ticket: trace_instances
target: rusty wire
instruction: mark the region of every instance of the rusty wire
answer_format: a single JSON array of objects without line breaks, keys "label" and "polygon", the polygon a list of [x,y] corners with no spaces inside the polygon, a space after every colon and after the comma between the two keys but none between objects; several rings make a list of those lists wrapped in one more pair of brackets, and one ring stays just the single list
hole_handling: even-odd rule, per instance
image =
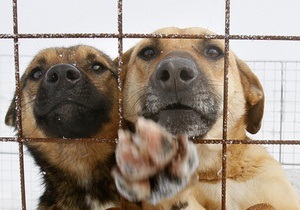
[{"label": "rusty wire", "polygon": [[226,0],[225,11],[225,38],[224,36],[225,44],[224,65],[224,77],[223,90],[224,94],[223,99],[224,97],[223,106],[223,125],[222,146],[222,169],[221,167],[222,173],[221,198],[222,202],[221,205],[222,209],[226,209],[226,184],[227,162],[227,125],[228,103],[228,79],[229,57],[229,45],[230,39],[229,41],[230,29],[230,0]]},{"label": "rusty wire", "polygon": [[[26,210],[26,201],[25,184],[25,180],[24,159],[24,151],[22,139],[22,126],[21,105],[21,99],[20,82],[19,61],[19,38],[16,35],[13,39],[14,43],[14,52],[15,72],[16,94],[15,100],[17,112],[17,127],[18,135],[17,139],[19,146],[19,164],[20,178],[21,196],[22,210]],[[13,31],[14,35],[18,34],[18,19],[17,0],[13,0]]]},{"label": "rusty wire", "polygon": [[[149,34],[145,33],[146,34],[136,33],[125,33],[121,34],[115,33],[44,33],[46,34],[40,33],[25,33],[21,34],[0,34],[0,39],[12,39],[16,38],[23,39],[44,39],[67,38],[65,39],[72,38],[123,38],[121,39],[129,38],[127,39],[136,38],[149,38],[178,39],[225,39],[226,36],[221,34],[211,35],[187,34],[157,34],[153,33]],[[231,40],[238,40],[265,41],[273,40],[276,41],[300,41],[300,36],[266,35],[236,35],[232,34],[226,37]]]},{"label": "rusty wire", "polygon": [[[76,142],[97,143],[116,143],[118,139],[108,139],[86,138],[28,138],[24,137],[22,138],[21,138],[20,142],[24,143],[31,142],[65,142],[63,143],[70,142]],[[300,141],[298,140],[287,140],[289,139],[283,140],[247,140],[239,139],[241,140],[233,139],[235,140],[227,139],[226,144],[253,144],[274,145],[280,145],[278,144],[287,145],[300,145]],[[194,143],[199,144],[222,144],[224,140],[218,139],[203,139],[195,137],[191,139]],[[0,142],[18,142],[18,138],[16,137],[0,137]]]},{"label": "rusty wire", "polygon": [[[66,139],[60,138],[51,139],[29,138],[23,138],[22,131],[21,99],[19,65],[19,39],[38,39],[61,38],[114,38],[118,40],[118,82],[119,98],[118,102],[119,110],[119,126],[122,126],[123,116],[122,108],[123,104],[122,75],[123,64],[122,60],[123,54],[123,38],[153,38],[176,39],[223,39],[225,43],[224,74],[224,88],[223,133],[223,140],[206,140],[193,138],[193,141],[198,144],[222,144],[222,209],[226,210],[226,162],[227,144],[264,144],[273,145],[277,144],[294,145],[300,145],[300,140],[233,140],[227,139],[228,83],[228,70],[229,44],[230,40],[271,40],[294,41],[300,41],[300,36],[284,36],[262,35],[230,35],[230,0],[226,0],[225,11],[225,31],[224,35],[220,34],[214,35],[184,34],[152,34],[130,33],[123,33],[123,20],[122,16],[123,4],[122,0],[118,0],[118,33],[31,33],[18,33],[18,17],[17,0],[12,0],[13,4],[13,34],[0,34],[0,39],[12,39],[14,43],[15,80],[15,89],[17,94],[15,100],[17,111],[17,137],[0,137],[0,142],[17,142],[19,145],[19,163],[22,210],[26,210],[26,201],[24,169],[23,146],[24,143],[33,141],[38,142],[66,142]],[[88,139],[67,139],[67,142],[78,142],[93,143],[98,142],[115,143],[118,139],[96,139],[92,138]],[[124,200],[122,197],[121,201],[123,209]]]}]

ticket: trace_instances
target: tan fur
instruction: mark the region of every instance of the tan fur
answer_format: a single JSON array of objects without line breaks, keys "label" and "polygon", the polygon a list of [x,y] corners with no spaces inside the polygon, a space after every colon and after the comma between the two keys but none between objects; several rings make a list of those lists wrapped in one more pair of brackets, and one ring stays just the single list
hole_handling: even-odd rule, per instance
[{"label": "tan fur", "polygon": [[[261,145],[228,145],[227,158],[227,209],[234,210],[246,209],[258,203],[255,209],[271,209],[270,204],[277,209],[300,209],[298,197],[286,177],[278,162],[271,157]],[[124,85],[124,114],[126,119],[135,122],[144,105],[146,87],[150,77],[158,63],[171,52],[178,51],[188,52],[199,64],[209,79],[210,84],[213,88],[213,93],[217,96],[219,101],[223,101],[224,65],[224,59],[213,62],[204,57],[201,48],[205,43],[214,44],[224,50],[224,40],[168,39],[145,39],[124,54],[123,60],[126,73]],[[264,95],[262,87],[258,79],[244,62],[238,58],[230,50],[228,76],[229,83],[228,94],[228,114],[227,125],[228,129],[227,140],[247,140],[246,130],[255,134],[260,128],[264,105]],[[173,198],[166,200],[155,206],[143,202],[143,209],[170,210],[173,204],[179,201],[188,201],[189,207],[186,209],[221,209],[221,172],[222,166],[221,145],[199,144],[197,146],[200,163],[198,170],[199,182],[186,189]],[[153,33],[159,34],[214,34],[210,31],[200,28],[179,29],[175,28],[165,28]],[[204,137],[204,139],[222,139],[223,116],[220,112],[219,118],[213,126]],[[148,45],[160,49],[157,56],[148,62],[139,58],[138,53]]]},{"label": "tan fur", "polygon": [[[71,170],[81,180],[85,180],[90,175],[86,172],[95,167],[95,163],[100,159],[105,159],[106,157],[114,152],[114,144],[105,144],[73,143],[75,142],[66,144],[56,143],[46,143],[47,145],[45,148],[45,143],[29,143],[30,145],[35,147],[43,153],[47,154],[51,163],[67,170]],[[54,48],[42,51],[38,54],[27,68],[23,77],[26,77],[30,70],[40,63],[42,62],[46,69],[58,63],[69,63],[82,65],[81,68],[85,68],[86,63],[85,58],[91,51],[96,54],[98,60],[108,66],[110,65],[100,52],[87,46],[80,46],[79,48],[75,49],[66,50],[66,48],[62,48],[58,49]],[[31,106],[37,91],[37,83],[28,82],[24,87],[22,91],[21,105],[22,107],[22,124],[24,137],[29,138],[48,138],[41,130],[39,130],[36,124]],[[116,137],[116,131],[118,127],[117,123],[115,120],[114,123],[107,124],[95,137],[101,139],[103,138],[112,139]],[[87,72],[87,74],[97,87],[102,91],[106,91],[107,88],[114,88],[113,82],[113,78],[97,78],[90,76]],[[113,108],[112,117],[117,119],[117,107],[116,104]],[[115,95],[111,97],[116,98],[117,91],[114,91]],[[66,157],[63,159],[60,157],[62,156]]]},{"label": "tan fur", "polygon": [[[83,205],[77,200],[80,195],[74,196],[72,185],[78,188],[86,189],[90,194],[92,183],[97,183],[97,178],[105,181],[99,186],[92,186],[101,188],[97,192],[103,190],[112,192],[107,194],[106,203],[102,203],[91,195],[84,195],[82,202],[86,202],[88,207],[83,207],[90,209],[105,209],[114,206],[119,206],[119,197],[114,186],[112,178],[105,178],[110,176],[110,169],[114,163],[114,157],[115,143],[86,143],[82,142],[76,143],[75,141],[67,142],[66,143],[42,142],[36,142],[32,141],[25,143],[31,150],[37,151],[38,155],[34,157],[42,170],[50,168],[61,171],[62,175],[66,180],[62,184],[55,181],[62,181],[59,174],[50,170],[42,175],[47,177],[46,182],[50,179],[51,185],[51,198],[53,191],[59,193],[59,196],[54,195],[55,201],[47,201],[47,196],[45,191],[44,197],[39,205],[38,209],[42,210],[47,209],[83,209],[79,205]],[[118,115],[117,94],[118,96],[116,69],[111,59],[100,51],[90,46],[79,45],[67,48],[50,48],[43,50],[37,54],[27,68],[21,79],[21,110],[23,137],[28,138],[49,138],[38,125],[34,116],[33,106],[39,87],[40,81],[34,81],[28,78],[34,68],[39,67],[46,71],[56,64],[70,64],[78,68],[96,88],[100,92],[113,102],[108,113],[110,121],[103,126],[91,137],[101,139],[113,139],[117,137],[118,123]],[[8,126],[16,126],[15,119],[16,112],[14,100],[7,113],[5,121]],[[98,73],[92,70],[92,65],[99,62],[109,69],[103,73]],[[39,157],[45,161],[39,163]],[[69,194],[64,194],[64,192],[72,192]],[[70,194],[74,197],[69,196]]]}]

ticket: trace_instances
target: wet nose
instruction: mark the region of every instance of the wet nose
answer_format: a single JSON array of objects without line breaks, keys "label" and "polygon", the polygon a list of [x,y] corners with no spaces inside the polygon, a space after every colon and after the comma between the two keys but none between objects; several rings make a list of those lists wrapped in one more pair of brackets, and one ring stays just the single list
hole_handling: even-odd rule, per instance
[{"label": "wet nose", "polygon": [[160,62],[157,67],[155,73],[155,82],[157,86],[166,91],[179,91],[184,90],[192,86],[198,75],[198,70],[196,65],[194,61],[188,58],[182,57],[169,57]]},{"label": "wet nose", "polygon": [[50,86],[54,86],[59,88],[66,87],[70,86],[74,84],[80,80],[82,76],[81,72],[75,67],[73,65],[67,64],[59,64],[52,66],[47,72],[45,78],[45,83]]}]

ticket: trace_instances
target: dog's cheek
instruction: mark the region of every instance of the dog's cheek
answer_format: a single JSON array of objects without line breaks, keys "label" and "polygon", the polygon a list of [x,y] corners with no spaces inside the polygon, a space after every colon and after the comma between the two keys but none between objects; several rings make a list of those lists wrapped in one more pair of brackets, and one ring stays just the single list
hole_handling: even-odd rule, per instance
[{"label": "dog's cheek", "polygon": [[249,210],[275,210],[275,208],[269,204],[263,203],[264,204],[259,204],[252,206],[246,209]]},{"label": "dog's cheek", "polygon": [[221,145],[213,144],[210,144],[206,145],[209,150],[218,151],[220,151],[222,149]]}]

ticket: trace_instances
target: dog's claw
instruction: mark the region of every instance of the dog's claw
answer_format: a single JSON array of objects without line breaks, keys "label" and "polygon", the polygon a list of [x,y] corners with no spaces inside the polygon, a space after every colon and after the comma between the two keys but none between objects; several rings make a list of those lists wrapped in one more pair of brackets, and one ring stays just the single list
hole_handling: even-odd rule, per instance
[{"label": "dog's claw", "polygon": [[182,135],[175,138],[164,129],[152,121],[139,118],[136,124],[136,133],[131,133],[126,130],[119,130],[119,143],[116,150],[117,167],[113,171],[113,175],[115,179],[116,185],[121,195],[131,201],[139,201],[146,200],[152,203],[156,203],[177,193],[185,187],[198,167],[198,158],[195,145]]}]

